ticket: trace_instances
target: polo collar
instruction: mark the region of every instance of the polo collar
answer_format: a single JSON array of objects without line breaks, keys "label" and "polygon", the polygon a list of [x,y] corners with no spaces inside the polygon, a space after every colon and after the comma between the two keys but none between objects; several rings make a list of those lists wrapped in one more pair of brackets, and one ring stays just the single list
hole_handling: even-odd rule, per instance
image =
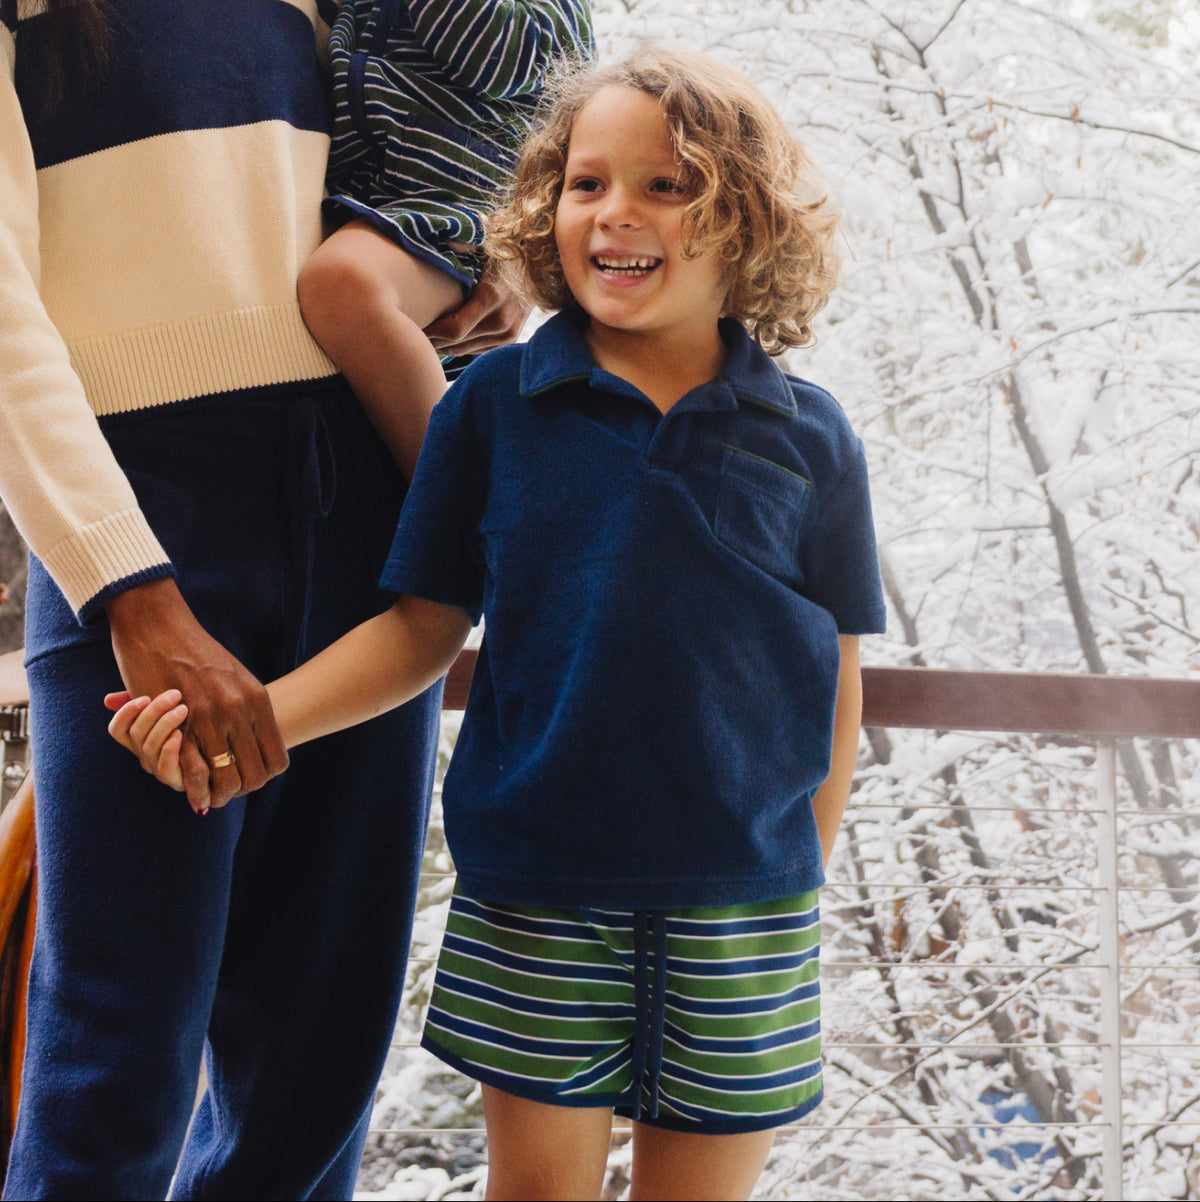
[{"label": "polo collar", "polygon": [[[534,332],[522,354],[520,392],[525,398],[543,394],[569,383],[592,381],[595,372],[610,385],[621,381],[596,367],[582,333],[585,317],[578,307],[573,306],[556,314]],[[731,318],[722,318],[718,329],[728,351],[722,373],[712,385],[727,388],[738,402],[749,402],[789,417],[795,417],[798,411],[792,391],[784,374],[765,351],[750,338],[741,323]]]}]

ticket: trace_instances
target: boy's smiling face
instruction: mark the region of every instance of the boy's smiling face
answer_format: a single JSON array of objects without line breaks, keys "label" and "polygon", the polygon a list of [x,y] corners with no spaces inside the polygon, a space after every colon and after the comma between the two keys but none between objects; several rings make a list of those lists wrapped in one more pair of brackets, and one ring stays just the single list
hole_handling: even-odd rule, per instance
[{"label": "boy's smiling face", "polygon": [[680,182],[680,171],[657,99],[641,90],[610,85],[597,92],[578,113],[572,126],[561,197],[556,210],[555,239],[565,279],[574,298],[589,313],[595,334],[624,334],[662,338],[664,349],[673,344],[679,351],[699,341],[718,340],[717,325],[727,291],[718,262],[710,254],[685,259],[682,217],[690,197]]}]

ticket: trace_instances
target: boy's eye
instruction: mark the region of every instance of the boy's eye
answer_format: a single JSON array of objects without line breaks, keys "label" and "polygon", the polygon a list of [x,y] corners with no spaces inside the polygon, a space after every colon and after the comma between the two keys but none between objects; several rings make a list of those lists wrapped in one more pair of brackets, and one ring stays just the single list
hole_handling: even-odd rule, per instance
[{"label": "boy's eye", "polygon": [[569,188],[574,191],[589,192],[594,192],[599,190],[601,186],[599,182],[593,178],[581,177],[570,182]]},{"label": "boy's eye", "polygon": [[651,191],[654,192],[672,194],[682,194],[684,191],[684,187],[678,179],[664,177],[655,180],[651,185]]}]

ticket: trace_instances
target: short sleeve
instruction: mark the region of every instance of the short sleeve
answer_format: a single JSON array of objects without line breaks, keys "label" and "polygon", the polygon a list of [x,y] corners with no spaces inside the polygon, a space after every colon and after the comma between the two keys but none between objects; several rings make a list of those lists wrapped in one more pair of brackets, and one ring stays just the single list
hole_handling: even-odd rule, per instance
[{"label": "short sleeve", "polygon": [[818,499],[817,513],[802,542],[803,595],[834,615],[839,634],[850,635],[881,633],[885,630],[886,615],[872,515],[866,462],[861,443],[858,439],[847,469],[828,494]]},{"label": "short sleeve", "polygon": [[486,491],[483,453],[473,417],[468,372],[447,393],[434,408],[413,479],[403,505],[393,543],[379,582],[385,590],[464,608],[476,624],[481,618],[485,574],[479,531]]}]

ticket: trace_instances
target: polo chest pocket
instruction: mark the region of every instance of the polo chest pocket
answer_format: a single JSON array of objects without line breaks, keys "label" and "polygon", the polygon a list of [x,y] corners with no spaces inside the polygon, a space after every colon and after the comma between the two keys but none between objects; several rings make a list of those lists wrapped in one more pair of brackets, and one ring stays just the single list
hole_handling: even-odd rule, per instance
[{"label": "polo chest pocket", "polygon": [[723,454],[715,520],[715,535],[723,544],[764,571],[796,588],[803,584],[798,552],[802,534],[813,506],[813,485],[807,478],[780,465],[739,448],[727,446]]}]

